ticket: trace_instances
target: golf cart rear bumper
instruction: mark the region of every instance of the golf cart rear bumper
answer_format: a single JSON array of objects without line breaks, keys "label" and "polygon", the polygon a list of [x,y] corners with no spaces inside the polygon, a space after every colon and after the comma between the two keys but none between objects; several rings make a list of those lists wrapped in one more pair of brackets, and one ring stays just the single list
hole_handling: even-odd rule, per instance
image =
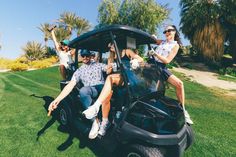
[{"label": "golf cart rear bumper", "polygon": [[[133,140],[135,141],[139,141],[144,142],[151,145],[158,146],[170,147],[174,148],[176,154],[174,155],[178,156],[182,156],[183,153],[187,145],[187,141],[186,124],[177,134],[165,135],[161,135],[155,134],[139,128],[129,123],[125,122],[124,123],[122,126],[120,131],[121,135],[120,137],[121,141],[126,141],[124,142],[128,143]],[[121,134],[124,133],[126,134]]]}]

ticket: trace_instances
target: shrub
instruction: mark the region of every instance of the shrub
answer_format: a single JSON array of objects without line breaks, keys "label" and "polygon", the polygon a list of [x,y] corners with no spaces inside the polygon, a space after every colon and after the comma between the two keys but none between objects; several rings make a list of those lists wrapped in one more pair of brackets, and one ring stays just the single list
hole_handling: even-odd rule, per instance
[{"label": "shrub", "polygon": [[29,61],[28,60],[25,56],[22,56],[18,58],[15,60],[15,62],[28,64]]},{"label": "shrub", "polygon": [[4,69],[8,68],[8,67],[13,61],[8,59],[2,58],[0,58],[0,69]]},{"label": "shrub", "polygon": [[8,66],[9,69],[11,69],[11,71],[24,71],[28,69],[28,65],[24,63],[16,62],[13,63]]},{"label": "shrub", "polygon": [[46,55],[45,53],[46,57],[54,56],[57,55],[57,54],[55,49],[50,47],[46,47]]},{"label": "shrub", "polygon": [[47,58],[42,61],[46,61],[51,63],[54,64],[58,62],[59,60],[57,56],[52,56],[49,58]]},{"label": "shrub", "polygon": [[232,76],[236,77],[236,68],[231,67],[227,67],[225,70],[225,73]]},{"label": "shrub", "polygon": [[228,68],[223,68],[219,69],[218,73],[219,71],[219,74],[224,75],[228,74],[229,75],[236,77],[236,68],[232,67],[226,67]]},{"label": "shrub", "polygon": [[30,65],[31,65],[32,68],[35,68],[40,69],[49,67],[53,64],[52,63],[46,60],[38,60],[36,61],[32,61]]},{"label": "shrub", "polygon": [[47,54],[46,48],[39,43],[34,41],[30,42],[26,42],[28,43],[22,48],[25,53],[25,55],[24,55],[28,60],[32,61],[42,59],[46,57],[46,52]]},{"label": "shrub", "polygon": [[225,69],[224,68],[220,68],[218,72],[220,75],[225,75]]}]

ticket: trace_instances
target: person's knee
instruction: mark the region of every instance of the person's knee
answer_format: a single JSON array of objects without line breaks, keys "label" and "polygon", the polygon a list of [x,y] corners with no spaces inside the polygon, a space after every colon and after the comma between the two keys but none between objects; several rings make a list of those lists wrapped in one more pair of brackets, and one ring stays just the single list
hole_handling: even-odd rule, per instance
[{"label": "person's knee", "polygon": [[83,88],[80,89],[80,96],[83,97],[90,95],[90,92],[88,88],[83,87]]},{"label": "person's knee", "polygon": [[112,82],[112,76],[110,75],[108,75],[106,81],[110,83]]},{"label": "person's knee", "polygon": [[82,104],[82,105],[84,108],[85,109],[86,109],[90,106],[92,102],[91,93],[89,89],[85,87],[82,87],[80,90],[79,97],[80,95],[80,100]]}]

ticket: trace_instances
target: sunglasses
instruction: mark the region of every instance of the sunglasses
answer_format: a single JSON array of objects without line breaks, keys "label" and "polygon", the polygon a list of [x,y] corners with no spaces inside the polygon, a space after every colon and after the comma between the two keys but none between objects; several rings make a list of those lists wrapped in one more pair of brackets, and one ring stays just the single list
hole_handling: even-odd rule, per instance
[{"label": "sunglasses", "polygon": [[175,29],[168,29],[164,31],[163,34],[166,34],[168,32],[175,31]]},{"label": "sunglasses", "polygon": [[89,55],[81,55],[82,58],[89,57],[91,56]]}]

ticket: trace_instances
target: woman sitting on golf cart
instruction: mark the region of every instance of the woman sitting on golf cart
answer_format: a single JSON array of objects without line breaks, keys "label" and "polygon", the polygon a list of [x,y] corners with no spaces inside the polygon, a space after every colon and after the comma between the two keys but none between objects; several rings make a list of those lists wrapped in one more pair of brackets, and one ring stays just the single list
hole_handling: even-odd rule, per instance
[{"label": "woman sitting on golf cart", "polygon": [[[101,105],[102,105],[102,116],[103,116],[101,124],[99,128],[98,134],[102,136],[104,136],[108,127],[110,126],[110,122],[108,121],[108,117],[110,109],[110,100],[113,92],[112,89],[113,85],[120,86],[124,85],[123,84],[123,79],[120,73],[113,73],[115,74],[108,75],[105,82],[104,86],[96,102],[86,110],[83,113],[87,119],[91,119],[97,116],[98,113]],[[139,55],[135,54],[132,50],[128,49],[124,49],[120,54],[122,62],[129,62],[134,63],[136,60],[136,64],[138,62],[143,62],[143,60]],[[114,45],[110,43],[108,46],[109,47],[110,55],[108,59],[108,64],[115,63],[114,60],[118,59],[117,58]],[[93,127],[92,126],[91,131],[93,131]],[[113,66],[113,71],[115,71],[114,68]],[[97,131],[95,128],[94,131]]]},{"label": "woman sitting on golf cart", "polygon": [[182,104],[184,111],[186,122],[190,124],[194,124],[193,123],[188,113],[185,109],[184,102],[185,104],[185,99],[184,86],[182,81],[174,75],[166,68],[166,64],[170,63],[173,60],[177,53],[181,44],[179,33],[174,25],[170,25],[166,27],[164,32],[162,33],[166,35],[166,40],[160,40],[156,39],[156,43],[159,45],[157,49],[154,51],[150,51],[152,52],[151,55],[153,55],[157,64],[162,68],[162,75],[167,82],[168,82],[175,87],[178,101]]}]

